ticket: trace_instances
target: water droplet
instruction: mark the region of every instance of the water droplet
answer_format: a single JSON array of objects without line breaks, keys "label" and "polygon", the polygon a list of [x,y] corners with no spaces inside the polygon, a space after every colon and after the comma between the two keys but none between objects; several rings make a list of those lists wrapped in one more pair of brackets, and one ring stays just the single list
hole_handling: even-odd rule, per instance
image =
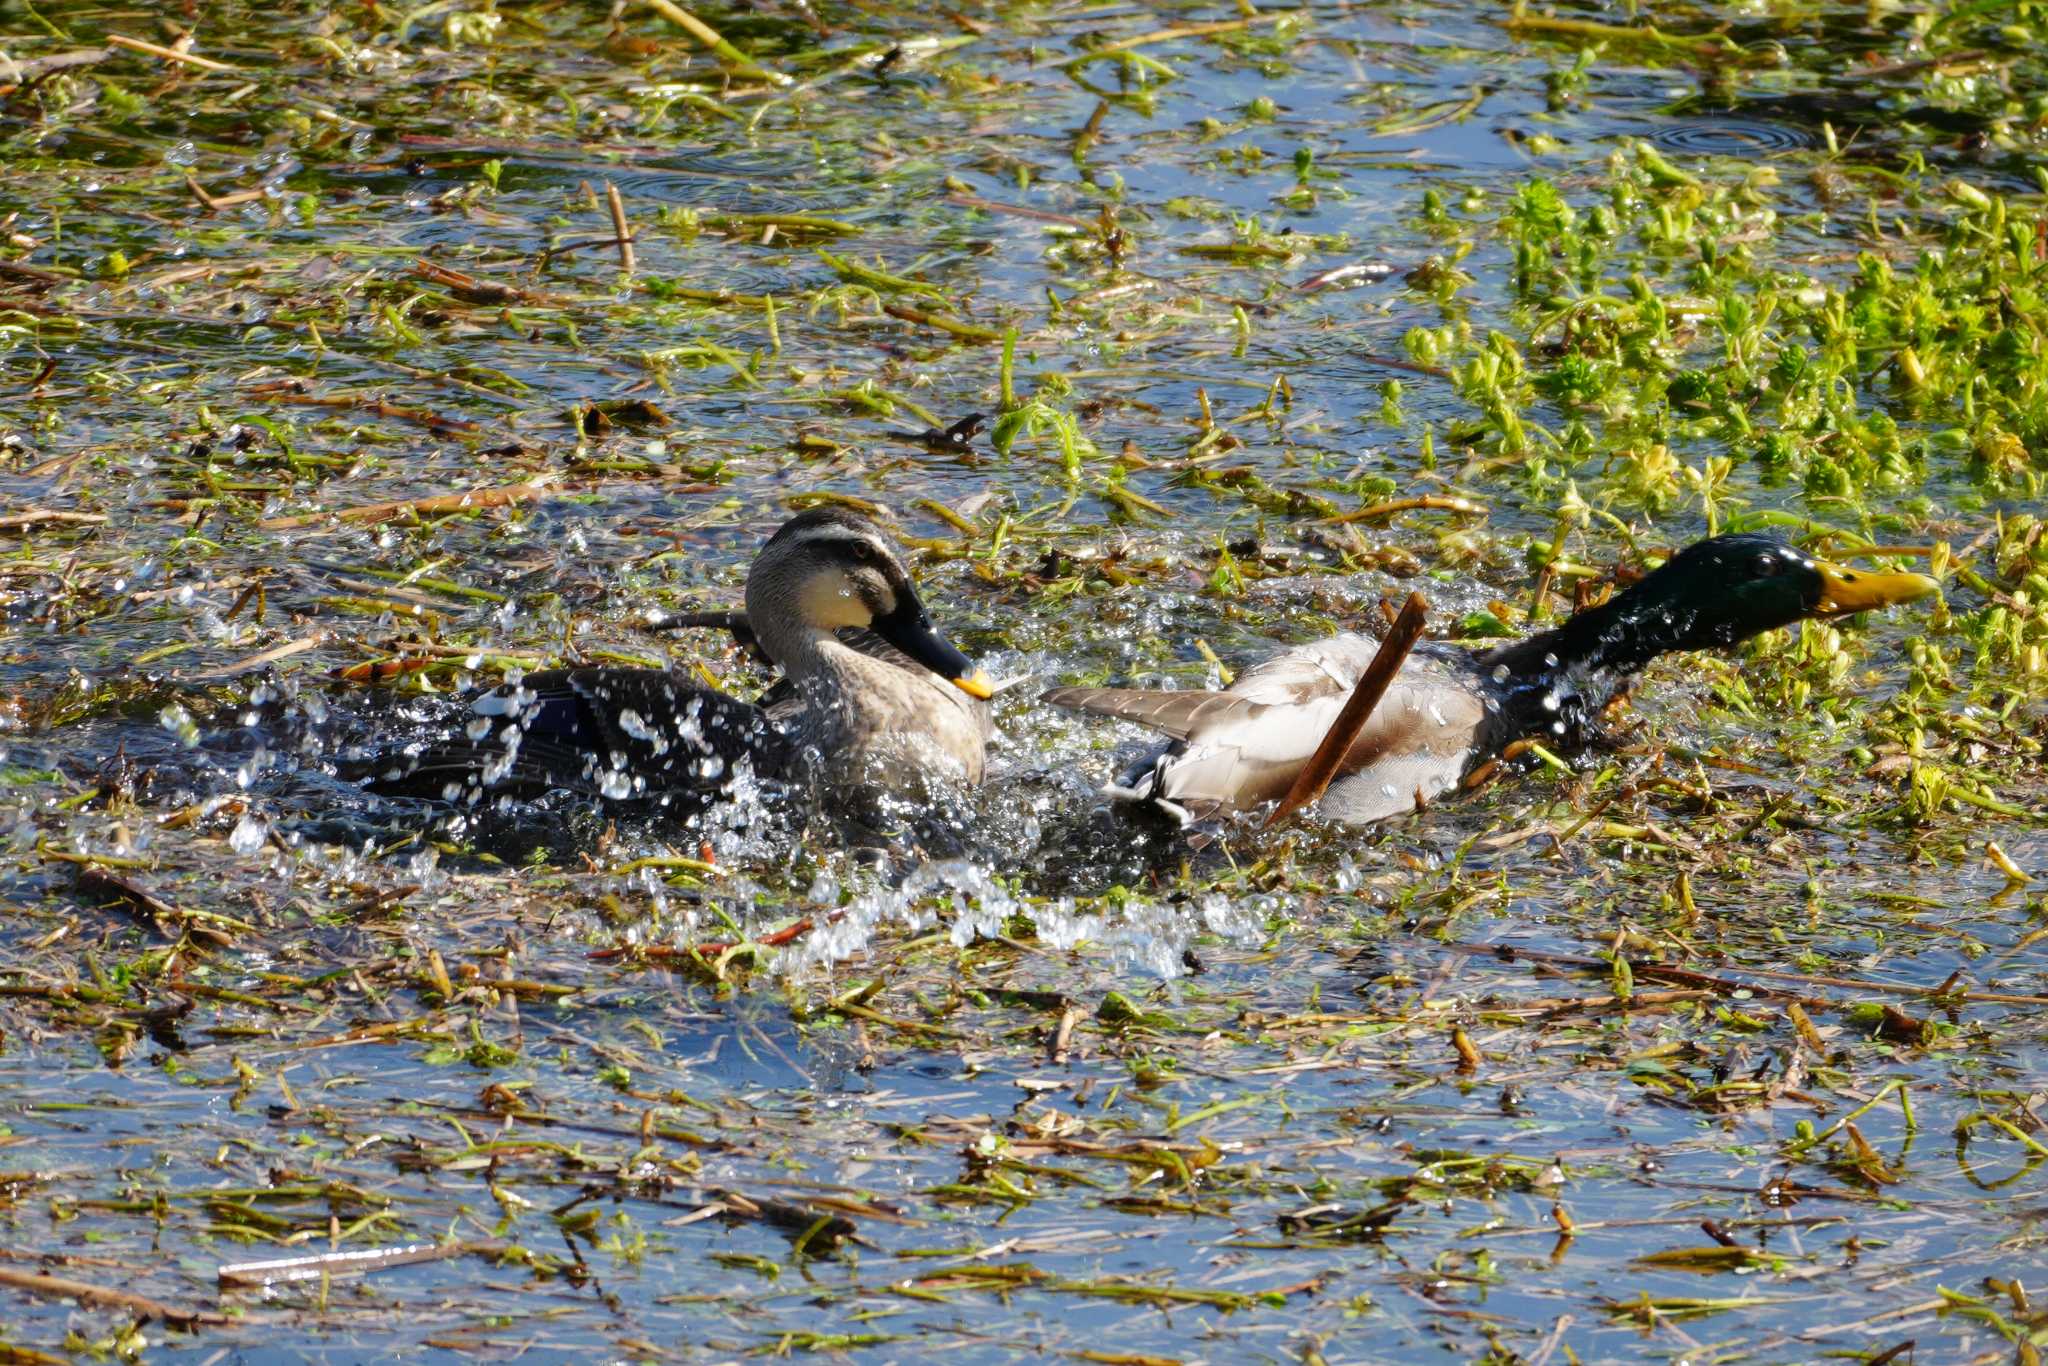
[{"label": "water droplet", "polygon": [[197,747],[200,740],[199,726],[189,712],[181,704],[173,703],[164,707],[159,714],[159,723],[187,748]]},{"label": "water droplet", "polygon": [[261,818],[252,812],[243,815],[230,833],[229,845],[238,854],[245,857],[253,855],[263,847],[268,834],[268,824]]}]

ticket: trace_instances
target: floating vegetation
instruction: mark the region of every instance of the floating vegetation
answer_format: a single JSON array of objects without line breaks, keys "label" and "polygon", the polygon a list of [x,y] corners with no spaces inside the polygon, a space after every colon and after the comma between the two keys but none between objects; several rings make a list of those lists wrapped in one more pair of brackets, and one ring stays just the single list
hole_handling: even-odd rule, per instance
[{"label": "floating vegetation", "polygon": [[[2048,16],[2034,3],[1562,13],[1440,5],[948,8],[542,4],[106,6],[0,0],[0,840],[0,1185],[17,1214],[0,1250],[5,1353],[25,1361],[234,1356],[1061,1356],[1079,1360],[2034,1360],[2040,1348],[2048,981],[2048,457]],[[1750,531],[1860,571],[1927,573],[1941,596],[1655,664],[1577,740],[1517,750],[1475,787],[1368,830],[1254,812],[1184,833],[1117,809],[1099,791],[1144,741],[1037,703],[1050,686],[1219,689],[1272,649],[1387,623],[1418,593],[1435,637],[1483,649],[1604,603],[1679,545]],[[365,790],[345,764],[544,670],[662,668],[744,700],[775,684],[736,613],[761,540],[802,508],[843,508],[882,524],[956,645],[1000,682],[985,783],[925,798],[817,804],[748,786],[681,816],[563,792],[472,810]]]}]

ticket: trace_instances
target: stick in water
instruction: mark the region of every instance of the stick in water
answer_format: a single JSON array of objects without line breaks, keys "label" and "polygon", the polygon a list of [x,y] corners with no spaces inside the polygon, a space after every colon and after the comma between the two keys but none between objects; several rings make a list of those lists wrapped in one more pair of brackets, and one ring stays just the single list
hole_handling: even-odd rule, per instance
[{"label": "stick in water", "polygon": [[1419,592],[1412,592],[1328,732],[1264,825],[1269,830],[1301,808],[1320,799],[1392,681],[1424,631],[1427,603]]},{"label": "stick in water", "polygon": [[605,192],[621,261],[621,268],[626,275],[633,275],[636,270],[636,260],[631,229],[620,193],[612,183],[606,183]]}]

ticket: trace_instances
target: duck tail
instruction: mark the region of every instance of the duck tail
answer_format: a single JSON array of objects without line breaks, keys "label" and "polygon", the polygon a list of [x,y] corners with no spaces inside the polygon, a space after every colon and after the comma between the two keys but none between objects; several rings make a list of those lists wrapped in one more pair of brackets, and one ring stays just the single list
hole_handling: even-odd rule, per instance
[{"label": "duck tail", "polygon": [[[1161,814],[1182,830],[1226,811],[1227,804],[1199,792],[1184,792],[1182,781],[1191,765],[1183,746],[1177,743],[1157,747],[1142,755],[1100,791],[1115,801],[1148,808]],[[1200,769],[1203,761],[1196,759],[1193,768]]]}]

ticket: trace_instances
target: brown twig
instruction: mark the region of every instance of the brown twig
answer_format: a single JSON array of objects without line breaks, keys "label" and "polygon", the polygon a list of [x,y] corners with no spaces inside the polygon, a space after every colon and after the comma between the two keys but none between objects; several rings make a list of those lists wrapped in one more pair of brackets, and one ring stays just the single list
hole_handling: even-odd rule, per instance
[{"label": "brown twig", "polygon": [[1444,495],[1422,495],[1384,501],[1366,506],[1325,520],[1328,524],[1344,524],[1381,519],[1406,511],[1424,510],[1453,512],[1465,514],[1483,515],[1489,512],[1485,505],[1464,498]]},{"label": "brown twig", "polygon": [[72,1299],[82,1305],[123,1310],[144,1319],[153,1319],[181,1326],[197,1324],[224,1324],[237,1321],[224,1314],[176,1307],[134,1292],[103,1287],[80,1281],[24,1271],[0,1266],[0,1284],[46,1297]]},{"label": "brown twig", "polygon": [[[597,236],[577,239],[556,245],[540,253],[536,259],[536,266],[545,266],[555,258],[590,247],[621,246],[621,240],[616,235],[612,237]],[[735,298],[740,296],[728,296]]]},{"label": "brown twig", "polygon": [[482,278],[427,260],[416,260],[412,267],[414,274],[448,288],[452,296],[463,302],[488,306],[497,306],[517,302],[554,306],[564,302],[559,297]]},{"label": "brown twig", "polygon": [[630,227],[626,215],[622,197],[614,184],[606,182],[605,192],[619,250],[622,270],[630,276],[636,269],[636,259]]},{"label": "brown twig", "polygon": [[104,524],[108,518],[104,515],[49,509],[33,508],[25,511],[0,517],[0,532],[21,531],[30,526],[55,523],[88,526]]},{"label": "brown twig", "polygon": [[[745,941],[708,941],[683,946],[651,945],[593,950],[587,956],[594,960],[640,957],[656,960],[686,960],[702,962],[715,959],[745,944],[763,947],[779,947],[795,941],[817,928],[817,919],[806,916],[786,926]],[[836,910],[823,917],[823,924],[836,924],[846,913],[842,910]]]},{"label": "brown twig", "polygon": [[330,517],[347,522],[383,522],[410,514],[417,517],[448,515],[478,509],[508,506],[544,497],[555,480],[551,475],[544,474],[531,480],[517,484],[476,489],[465,492],[383,502],[323,512],[268,518],[258,524],[265,531],[293,529],[321,523]]},{"label": "brown twig", "polygon": [[1049,1050],[1050,1061],[1057,1065],[1064,1065],[1069,1059],[1072,1033],[1085,1014],[1081,1007],[1069,1004],[1063,1012]]},{"label": "brown twig", "polygon": [[[1755,977],[1807,986],[1821,986],[1893,994],[1942,1002],[2048,1006],[2048,995],[1989,992],[1971,992],[1862,979],[1739,966],[1731,969]],[[1634,977],[1659,979],[1729,994],[1745,992],[1755,996],[1792,1001],[1811,1008],[1840,1009],[1846,1004],[1838,1000],[1679,967],[1630,960]],[[1497,957],[1505,961],[1523,960],[1611,973],[1614,965],[1606,959],[1557,952],[1516,944],[1454,943],[1442,946],[1455,953]]]},{"label": "brown twig", "polygon": [[[84,896],[102,900],[103,904],[120,903],[153,924],[164,934],[174,937],[180,932],[218,948],[231,948],[235,942],[232,934],[212,925],[195,923],[195,916],[180,909],[134,881],[106,868],[86,864],[78,868],[74,883]],[[206,915],[207,919],[252,932],[256,927],[221,916]]]},{"label": "brown twig", "polygon": [[225,195],[215,196],[206,191],[193,176],[187,175],[186,180],[189,191],[209,213],[257,201],[266,198],[267,192],[261,189],[232,192]]},{"label": "brown twig", "polygon": [[191,53],[118,34],[109,34],[106,41],[113,46],[214,72],[235,73],[242,69],[229,64],[197,56]]},{"label": "brown twig", "polygon": [[4,69],[9,79],[31,85],[58,71],[97,64],[109,59],[113,54],[106,48],[76,50],[8,62]]},{"label": "brown twig", "polygon": [[297,389],[294,383],[256,386],[247,391],[251,396],[278,403],[337,408],[358,408],[378,416],[410,421],[437,431],[452,433],[479,431],[479,424],[469,420],[449,418],[424,409],[398,405],[370,395],[316,395]]},{"label": "brown twig", "polygon": [[1303,807],[1319,799],[1337,774],[1352,745],[1423,632],[1428,604],[1419,593],[1411,593],[1377,652],[1317,748],[1264,826],[1269,830]]},{"label": "brown twig", "polygon": [[292,640],[255,654],[194,675],[196,680],[211,680],[228,678],[276,663],[326,644],[331,638],[329,633],[323,631]]},{"label": "brown twig", "polygon": [[996,329],[974,324],[904,304],[891,302],[883,304],[883,311],[890,316],[905,321],[934,328],[964,340],[991,342],[1000,340],[1003,334]]},{"label": "brown twig", "polygon": [[1059,224],[1079,229],[1087,229],[1093,226],[1092,220],[1021,205],[1014,205],[961,193],[955,193],[948,196],[947,202],[958,206],[976,209],[985,212]]}]

